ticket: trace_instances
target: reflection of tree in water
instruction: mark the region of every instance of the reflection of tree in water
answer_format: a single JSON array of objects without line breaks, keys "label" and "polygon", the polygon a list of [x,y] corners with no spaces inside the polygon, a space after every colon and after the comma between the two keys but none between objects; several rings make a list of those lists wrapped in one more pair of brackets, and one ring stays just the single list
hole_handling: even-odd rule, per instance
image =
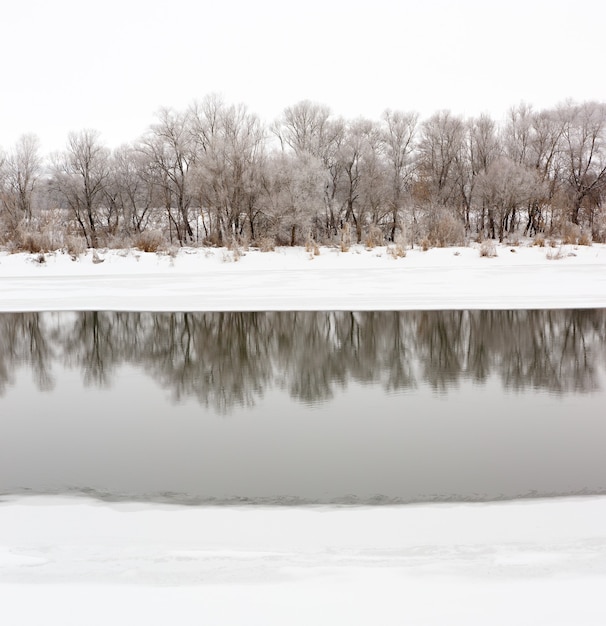
[{"label": "reflection of tree in water", "polygon": [[464,344],[466,332],[465,311],[449,311],[441,312],[432,311],[418,313],[416,327],[417,331],[416,350],[421,372],[421,377],[437,390],[445,390],[459,379],[465,370],[465,355]]},{"label": "reflection of tree in water", "polygon": [[117,321],[126,314],[95,312],[82,312],[75,315],[73,322],[70,326],[59,323],[55,328],[55,336],[60,347],[63,360],[66,366],[79,369],[83,372],[85,385],[96,384],[103,387],[110,385],[111,376],[116,366],[124,360],[125,345],[119,341],[115,334],[115,329],[119,326]]},{"label": "reflection of tree in water", "polygon": [[363,383],[380,383],[388,390],[407,388],[415,385],[412,361],[411,341],[414,331],[400,312],[300,312],[288,314],[278,314],[274,328],[278,328],[276,359],[282,388],[287,388],[292,396],[307,402],[317,402],[331,398],[336,388],[344,388],[348,381]]},{"label": "reflection of tree in water", "polygon": [[50,339],[41,323],[40,313],[9,313],[0,315],[0,394],[4,392],[7,386],[14,384],[14,373],[19,366],[27,366],[31,368],[37,385],[41,390],[51,390],[54,386],[54,382],[51,372],[51,366],[54,355]]},{"label": "reflection of tree in water", "polygon": [[154,315],[152,322],[147,330],[143,352],[139,354],[143,366],[166,388],[170,390],[177,401],[193,396],[202,404],[223,412],[235,405],[251,406],[272,380],[271,361],[268,340],[268,329],[265,314],[251,313],[167,313]]},{"label": "reflection of tree in water", "polygon": [[177,402],[192,398],[218,412],[226,412],[235,406],[251,406],[272,385],[287,390],[292,397],[308,403],[324,401],[350,382],[381,384],[386,390],[406,390],[424,382],[442,393],[462,380],[484,381],[494,374],[510,389],[540,388],[556,392],[586,392],[597,388],[606,357],[606,310],[577,310],[569,311],[493,311],[209,313],[119,313],[108,312],[0,314],[0,393],[13,382],[15,369],[22,364],[32,368],[39,388],[46,389],[53,387],[52,364],[56,360],[68,367],[82,369],[85,383],[109,386],[119,367],[126,364],[145,369]]}]

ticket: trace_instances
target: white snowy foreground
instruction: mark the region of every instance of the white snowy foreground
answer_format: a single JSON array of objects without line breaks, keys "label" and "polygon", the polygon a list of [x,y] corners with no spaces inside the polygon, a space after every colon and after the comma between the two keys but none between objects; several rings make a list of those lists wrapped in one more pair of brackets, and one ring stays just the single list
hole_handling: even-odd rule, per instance
[{"label": "white snowy foreground", "polygon": [[[3,625],[227,624],[251,626],[393,624],[428,625],[602,625],[606,623],[606,496],[559,498],[504,502],[362,507],[258,507],[254,506],[192,507],[151,504],[113,504],[75,497],[0,497],[0,612]],[[36,255],[0,253],[0,311],[69,310],[269,310],[606,307],[606,245],[586,247],[563,246],[559,259],[547,259],[547,248],[500,246],[497,258],[481,258],[477,248],[409,250],[405,258],[393,259],[383,247],[370,251],[355,247],[347,253],[325,248],[315,257],[301,249],[279,249],[271,254],[248,250],[238,261],[226,250],[182,250],[175,256],[102,250],[95,264],[91,252],[75,260],[64,254],[48,254],[40,264]]]},{"label": "white snowy foreground", "polygon": [[128,625],[205,624],[254,625],[367,624],[549,625],[601,625],[606,622],[603,593],[606,588],[606,496],[476,504],[430,504],[393,507],[189,507],[131,504],[113,505],[73,498],[33,497],[4,499],[0,506],[0,606],[4,624]]}]

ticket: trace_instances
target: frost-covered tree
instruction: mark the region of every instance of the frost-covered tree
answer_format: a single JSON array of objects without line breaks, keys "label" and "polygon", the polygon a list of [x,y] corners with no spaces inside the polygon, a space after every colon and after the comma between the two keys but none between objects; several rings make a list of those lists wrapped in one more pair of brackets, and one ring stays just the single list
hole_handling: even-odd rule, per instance
[{"label": "frost-covered tree", "polygon": [[14,225],[22,220],[31,221],[32,215],[34,193],[41,173],[42,161],[39,152],[39,140],[37,136],[32,134],[27,134],[20,137],[11,151],[0,160],[0,179],[2,186],[0,198],[2,208]]},{"label": "frost-covered tree", "polygon": [[525,207],[538,192],[540,188],[540,182],[535,171],[529,169],[523,165],[515,162],[507,157],[500,157],[491,163],[485,172],[479,175],[477,183],[479,200],[487,210],[488,218],[488,235],[493,238],[498,237],[501,243],[506,232],[513,231],[517,224],[520,209]]},{"label": "frost-covered tree", "polygon": [[326,173],[326,179],[324,191],[324,202],[325,214],[322,223],[317,223],[318,232],[326,238],[330,238],[338,234],[343,222],[342,207],[337,196],[342,179],[343,172],[340,154],[346,132],[346,122],[339,118],[331,118],[329,107],[306,100],[284,110],[284,114],[272,125],[272,130],[278,138],[283,152],[293,151],[298,156],[308,155],[319,160]]},{"label": "frost-covered tree", "polygon": [[579,224],[581,207],[586,203],[590,207],[600,204],[606,183],[606,103],[587,102],[579,105],[568,105],[562,108],[563,123],[562,175],[571,198],[570,221],[575,224]]},{"label": "frost-covered tree", "polygon": [[326,174],[320,160],[308,154],[298,155],[277,150],[268,157],[262,179],[264,196],[263,201],[264,209],[263,213],[266,234],[280,244],[299,245],[317,237],[317,226],[324,204],[324,190],[326,183]]},{"label": "frost-covered tree", "polygon": [[105,198],[104,194],[109,172],[109,150],[101,143],[98,132],[93,129],[69,133],[66,151],[52,156],[50,187],[55,193],[59,201],[69,209],[89,247],[97,247],[100,227],[100,209]]},{"label": "frost-covered tree", "polygon": [[153,165],[142,151],[133,145],[126,144],[113,151],[110,160],[109,178],[106,187],[107,202],[114,207],[125,235],[140,233],[146,229],[155,207],[162,197],[159,193]]},{"label": "frost-covered tree", "polygon": [[257,230],[257,221],[261,214],[261,175],[265,158],[265,130],[258,117],[249,111],[245,105],[225,105],[217,96],[212,96],[199,103],[194,103],[189,112],[192,122],[192,134],[196,149],[197,161],[195,170],[196,184],[200,207],[206,210],[208,218],[205,222],[208,237],[220,244],[229,243],[231,239],[248,233],[253,241],[261,235]]},{"label": "frost-covered tree", "polygon": [[414,112],[393,111],[387,108],[382,117],[383,127],[382,138],[384,149],[383,149],[386,166],[385,176],[388,182],[387,188],[388,206],[391,217],[388,236],[393,242],[397,233],[402,229],[401,218],[405,203],[410,194],[416,164],[414,156],[418,126],[419,115]]},{"label": "frost-covered tree", "polygon": [[454,115],[448,111],[441,111],[433,115],[422,124],[418,147],[419,153],[419,172],[425,191],[433,203],[444,206],[452,206],[458,200],[458,170],[456,166],[462,150],[465,134],[465,125],[462,118]]},{"label": "frost-covered tree", "polygon": [[191,243],[195,237],[190,220],[190,213],[193,197],[192,171],[196,156],[195,143],[192,131],[192,122],[190,114],[163,107],[157,114],[157,123],[153,124],[140,142],[140,150],[146,156],[150,168],[154,173],[154,184],[162,191],[163,203],[172,233],[174,231],[180,244]]},{"label": "frost-covered tree", "polygon": [[272,130],[279,140],[283,150],[287,147],[293,150],[297,155],[308,154],[321,159],[325,150],[328,137],[331,133],[329,121],[330,117],[330,110],[327,106],[306,100],[297,103],[285,109],[280,119],[273,125]]},{"label": "frost-covered tree", "polygon": [[362,233],[371,220],[370,212],[371,206],[369,202],[373,195],[371,188],[377,181],[377,169],[383,146],[380,129],[377,123],[367,119],[357,119],[347,125],[344,139],[340,148],[339,157],[343,173],[341,189],[344,222],[352,225],[355,231],[357,243],[362,242]]}]

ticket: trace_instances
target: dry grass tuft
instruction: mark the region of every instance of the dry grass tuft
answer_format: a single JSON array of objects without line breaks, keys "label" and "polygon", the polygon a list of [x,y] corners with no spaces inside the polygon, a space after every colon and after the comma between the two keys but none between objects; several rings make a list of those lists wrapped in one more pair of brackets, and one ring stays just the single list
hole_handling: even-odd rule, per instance
[{"label": "dry grass tuft", "polygon": [[348,252],[351,246],[352,241],[351,236],[351,226],[347,223],[341,228],[340,239],[340,248],[341,252]]},{"label": "dry grass tuft", "polygon": [[318,243],[311,237],[306,240],[305,247],[305,251],[309,254],[309,258],[312,259],[316,256],[320,256],[320,249]]},{"label": "dry grass tuft", "polygon": [[563,246],[561,246],[556,249],[556,248],[549,249],[546,254],[546,258],[549,260],[559,260],[565,257],[566,256],[562,247]]},{"label": "dry grass tuft", "polygon": [[271,252],[275,250],[275,239],[272,237],[267,236],[261,237],[258,241],[258,247],[261,252]]},{"label": "dry grass tuft", "polygon": [[397,235],[393,244],[387,247],[387,253],[395,259],[400,258],[406,257],[406,239],[402,233]]},{"label": "dry grass tuft", "polygon": [[368,230],[364,243],[366,249],[371,250],[378,246],[382,245],[383,241],[383,234],[381,230],[378,226],[371,226]]},{"label": "dry grass tuft", "polygon": [[482,242],[480,246],[480,256],[483,257],[493,258],[498,256],[496,246],[494,241],[489,239]]},{"label": "dry grass tuft", "polygon": [[86,252],[87,248],[86,240],[82,236],[68,235],[65,239],[65,249],[66,251],[74,261]]},{"label": "dry grass tuft", "polygon": [[161,232],[156,230],[151,230],[140,233],[135,240],[135,247],[144,252],[157,252],[163,250],[165,243],[164,238]]},{"label": "dry grass tuft", "polygon": [[405,247],[400,244],[396,243],[387,247],[386,251],[391,257],[395,259],[402,258],[406,257],[406,252]]}]

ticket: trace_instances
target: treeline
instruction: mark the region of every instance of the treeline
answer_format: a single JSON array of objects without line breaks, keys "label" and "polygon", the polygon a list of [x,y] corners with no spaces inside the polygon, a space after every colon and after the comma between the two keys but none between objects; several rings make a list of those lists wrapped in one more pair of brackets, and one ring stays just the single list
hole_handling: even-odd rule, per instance
[{"label": "treeline", "polygon": [[305,100],[287,108],[279,118],[267,126],[244,106],[227,104],[212,94],[184,110],[162,109],[143,137],[112,151],[104,146],[95,130],[70,133],[64,151],[42,157],[36,136],[24,135],[10,151],[0,154],[0,245],[6,248],[39,251],[62,248],[138,246],[149,251],[165,245],[238,245],[244,242],[262,247],[316,243],[365,243],[373,246],[391,240],[407,245],[453,245],[474,239],[545,235],[577,242],[606,241],[606,102],[567,103],[539,111],[524,103],[512,108],[501,123],[486,115],[466,119],[442,110],[423,120],[414,112],[386,110],[379,120],[334,117],[326,106]]}]

